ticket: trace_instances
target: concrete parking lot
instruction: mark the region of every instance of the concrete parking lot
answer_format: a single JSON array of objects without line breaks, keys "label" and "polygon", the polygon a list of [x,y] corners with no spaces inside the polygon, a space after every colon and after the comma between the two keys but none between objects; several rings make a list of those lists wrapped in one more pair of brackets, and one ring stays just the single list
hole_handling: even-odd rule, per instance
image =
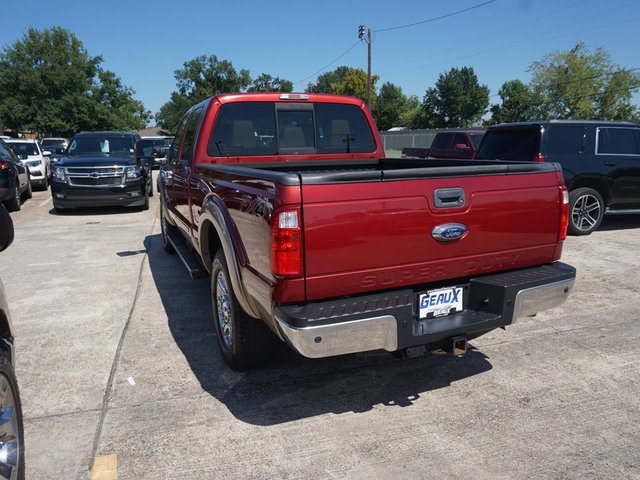
[{"label": "concrete parking lot", "polygon": [[93,478],[112,479],[316,479],[472,478],[477,479],[547,478],[640,478],[640,236],[640,216],[610,217],[592,236],[567,238],[562,260],[578,268],[578,279],[568,304],[472,341],[473,348],[462,358],[434,355],[403,361],[388,355],[363,360],[350,356],[319,360],[304,359],[285,349],[268,367],[241,375],[226,368],[218,352],[211,318],[208,280],[191,280],[177,258],[161,249],[156,194],[148,211],[113,208],[82,210],[58,216],[53,211],[49,192],[38,192],[12,216],[16,227],[15,243],[0,255],[0,275],[6,287],[16,338],[17,372],[24,408],[27,479],[82,479]]}]

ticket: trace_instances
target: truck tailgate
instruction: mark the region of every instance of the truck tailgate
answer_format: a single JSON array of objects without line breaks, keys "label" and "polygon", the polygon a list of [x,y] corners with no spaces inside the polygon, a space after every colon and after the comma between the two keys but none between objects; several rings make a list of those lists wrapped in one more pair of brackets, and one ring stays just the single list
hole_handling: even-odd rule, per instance
[{"label": "truck tailgate", "polygon": [[[420,284],[548,263],[558,258],[560,254],[558,239],[561,210],[558,176],[552,171],[531,173],[478,175],[410,179],[391,178],[359,183],[302,184],[305,267],[307,300],[317,299]],[[467,229],[463,237],[454,241],[438,241],[432,235],[434,228],[449,223],[461,224]],[[443,189],[464,192],[464,204],[457,206],[435,206],[434,193]]]}]

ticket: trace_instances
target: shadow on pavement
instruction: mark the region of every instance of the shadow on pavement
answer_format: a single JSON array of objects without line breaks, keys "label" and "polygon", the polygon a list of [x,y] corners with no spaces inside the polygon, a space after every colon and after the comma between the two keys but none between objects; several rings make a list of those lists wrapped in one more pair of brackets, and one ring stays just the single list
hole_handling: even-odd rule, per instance
[{"label": "shadow on pavement", "polygon": [[606,215],[597,230],[602,231],[620,230],[629,229],[635,229],[640,228],[640,215],[635,215],[630,214],[626,215]]},{"label": "shadow on pavement", "polygon": [[54,208],[50,209],[48,213],[53,216],[84,216],[107,215],[114,215],[126,213],[136,213],[141,211],[142,207],[132,207],[111,206],[107,207],[85,207],[64,209],[57,212]]},{"label": "shadow on pavement", "polygon": [[300,356],[283,344],[270,364],[262,368],[245,373],[234,372],[227,367],[218,351],[210,304],[209,279],[192,281],[177,256],[164,253],[159,234],[145,238],[151,272],[168,317],[168,325],[172,335],[204,390],[224,404],[235,417],[242,421],[256,425],[270,425],[289,422],[328,413],[365,412],[377,405],[392,407],[410,407],[415,400],[431,391],[448,386],[452,383],[490,370],[492,366],[485,355],[471,348],[463,358],[430,355],[410,360],[401,360],[389,354],[371,356],[365,362],[352,355],[313,360]]}]

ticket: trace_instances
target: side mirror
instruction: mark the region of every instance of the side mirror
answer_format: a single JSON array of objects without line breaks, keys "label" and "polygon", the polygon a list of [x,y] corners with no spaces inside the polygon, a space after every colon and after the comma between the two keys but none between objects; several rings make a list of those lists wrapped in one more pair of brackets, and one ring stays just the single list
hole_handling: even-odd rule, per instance
[{"label": "side mirror", "polygon": [[4,250],[13,242],[14,236],[14,228],[12,220],[4,204],[0,203],[0,251]]},{"label": "side mirror", "polygon": [[470,147],[465,144],[456,144],[454,148],[457,150],[468,151],[472,150],[471,149]]}]

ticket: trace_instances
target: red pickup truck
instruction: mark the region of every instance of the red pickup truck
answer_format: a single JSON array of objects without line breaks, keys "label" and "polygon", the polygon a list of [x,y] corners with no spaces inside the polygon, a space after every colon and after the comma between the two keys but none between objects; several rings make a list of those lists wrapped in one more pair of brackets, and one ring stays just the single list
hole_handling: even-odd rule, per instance
[{"label": "red pickup truck", "polygon": [[386,158],[371,114],[359,99],[329,95],[263,93],[218,95],[190,108],[183,118],[160,175],[162,243],[168,252],[177,252],[194,277],[210,275],[214,322],[222,355],[231,368],[241,370],[256,366],[268,358],[275,339],[286,342],[304,356],[315,358],[383,349],[410,358],[441,347],[462,354],[467,340],[563,302],[573,286],[576,269],[559,262],[568,219],[567,194],[560,169],[557,164],[459,160],[435,160]]},{"label": "red pickup truck", "polygon": [[402,150],[401,155],[404,158],[408,157],[427,158],[453,158],[472,159],[484,135],[484,131],[480,130],[474,130],[470,131],[461,131],[439,132],[435,135],[430,148],[406,147]]}]

